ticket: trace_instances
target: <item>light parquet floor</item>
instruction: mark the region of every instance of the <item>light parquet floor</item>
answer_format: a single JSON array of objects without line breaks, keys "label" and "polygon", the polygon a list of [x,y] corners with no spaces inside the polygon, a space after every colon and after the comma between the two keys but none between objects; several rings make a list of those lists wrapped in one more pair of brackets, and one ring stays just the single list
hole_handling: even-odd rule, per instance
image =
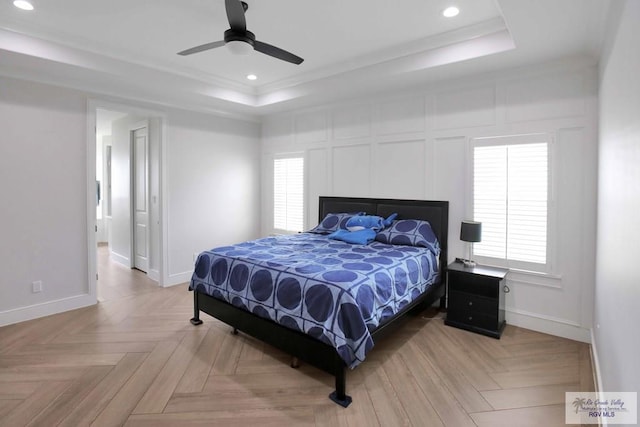
[{"label": "light parquet floor", "polygon": [[203,314],[204,324],[195,328],[188,321],[192,314],[192,296],[183,285],[164,289],[156,287],[142,274],[105,262],[105,250],[100,251],[101,302],[95,306],[0,328],[0,426],[288,426],[564,426],[564,392],[594,390],[589,345],[507,325],[500,341],[443,325],[444,314],[430,309],[410,319],[400,332],[378,344],[362,365],[348,373],[348,393],[354,398],[351,406],[345,409],[331,403],[327,396],[333,389],[333,377],[303,363],[299,369],[289,368],[290,357],[243,334],[231,335],[229,327]]}]

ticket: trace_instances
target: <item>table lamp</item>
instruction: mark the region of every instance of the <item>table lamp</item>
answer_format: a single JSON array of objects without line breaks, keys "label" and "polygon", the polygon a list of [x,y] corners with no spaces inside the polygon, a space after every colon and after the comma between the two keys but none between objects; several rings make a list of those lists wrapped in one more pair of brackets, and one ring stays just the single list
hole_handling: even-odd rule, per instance
[{"label": "table lamp", "polygon": [[461,222],[460,240],[467,242],[469,242],[469,254],[467,259],[462,261],[466,267],[473,267],[477,264],[472,260],[473,246],[473,242],[481,242],[481,228],[482,224],[480,222],[470,221],[464,221]]}]

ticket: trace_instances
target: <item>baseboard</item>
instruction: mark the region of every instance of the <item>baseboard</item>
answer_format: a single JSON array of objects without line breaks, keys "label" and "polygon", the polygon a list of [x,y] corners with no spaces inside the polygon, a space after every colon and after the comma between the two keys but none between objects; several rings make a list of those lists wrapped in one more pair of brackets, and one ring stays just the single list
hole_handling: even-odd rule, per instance
[{"label": "baseboard", "polygon": [[148,278],[149,278],[154,281],[159,282],[160,276],[159,271],[155,269],[149,269],[149,270],[147,273]]},{"label": "baseboard", "polygon": [[174,286],[179,284],[183,284],[190,281],[194,271],[186,271],[186,272],[170,274],[167,279],[163,284],[164,287]]},{"label": "baseboard", "polygon": [[110,253],[110,257],[113,261],[126,267],[131,268],[132,266],[129,257],[126,257],[117,253],[118,252],[111,251]]},{"label": "baseboard", "polygon": [[510,310],[506,310],[506,320],[508,324],[544,333],[586,343],[591,343],[591,334],[590,329],[586,329],[575,324],[562,319],[554,318],[520,311]]},{"label": "baseboard", "polygon": [[[594,383],[595,392],[600,393],[604,392],[602,380],[597,347],[597,342],[595,338],[594,330],[592,327],[590,331],[591,335],[591,360],[593,369]],[[608,418],[604,417],[599,417],[599,426],[608,426]]]},{"label": "baseboard", "polygon": [[97,304],[97,298],[88,294],[80,295],[47,302],[0,312],[0,326],[4,326],[25,321],[43,317],[85,307]]},{"label": "baseboard", "polygon": [[592,362],[594,373],[594,383],[596,392],[604,392],[602,385],[601,371],[600,369],[598,353],[597,348],[597,342],[595,338],[593,327],[591,330],[591,354]]}]

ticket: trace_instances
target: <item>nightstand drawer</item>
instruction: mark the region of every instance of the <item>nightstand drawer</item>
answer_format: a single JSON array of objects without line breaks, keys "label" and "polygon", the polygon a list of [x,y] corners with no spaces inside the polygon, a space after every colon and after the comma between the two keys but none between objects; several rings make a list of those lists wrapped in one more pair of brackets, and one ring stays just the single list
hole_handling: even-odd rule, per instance
[{"label": "nightstand drawer", "polygon": [[461,323],[466,325],[488,330],[495,330],[498,326],[496,315],[487,315],[474,311],[470,311],[466,309],[461,309],[449,308],[447,316],[447,320],[453,322]]},{"label": "nightstand drawer", "polygon": [[458,308],[464,310],[478,312],[482,314],[495,314],[498,309],[498,300],[486,298],[471,294],[460,292],[451,291],[449,295],[449,308]]},{"label": "nightstand drawer", "polygon": [[495,278],[469,274],[464,272],[450,271],[448,272],[449,278],[449,290],[454,291],[465,292],[483,296],[490,298],[498,298],[500,289],[496,285],[496,280]]}]

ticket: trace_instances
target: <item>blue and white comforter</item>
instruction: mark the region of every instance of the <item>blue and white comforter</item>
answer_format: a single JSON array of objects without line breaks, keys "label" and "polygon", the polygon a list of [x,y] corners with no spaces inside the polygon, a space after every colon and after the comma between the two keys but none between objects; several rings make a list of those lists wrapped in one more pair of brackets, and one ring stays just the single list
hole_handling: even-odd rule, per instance
[{"label": "blue and white comforter", "polygon": [[298,331],[302,331],[334,347],[347,365],[352,368],[358,365],[373,346],[370,332],[422,293],[438,279],[438,254],[430,249],[410,246],[392,245],[376,242],[366,245],[356,245],[329,239],[322,235],[302,233],[300,234],[265,238],[202,252],[197,259],[190,287]]}]

